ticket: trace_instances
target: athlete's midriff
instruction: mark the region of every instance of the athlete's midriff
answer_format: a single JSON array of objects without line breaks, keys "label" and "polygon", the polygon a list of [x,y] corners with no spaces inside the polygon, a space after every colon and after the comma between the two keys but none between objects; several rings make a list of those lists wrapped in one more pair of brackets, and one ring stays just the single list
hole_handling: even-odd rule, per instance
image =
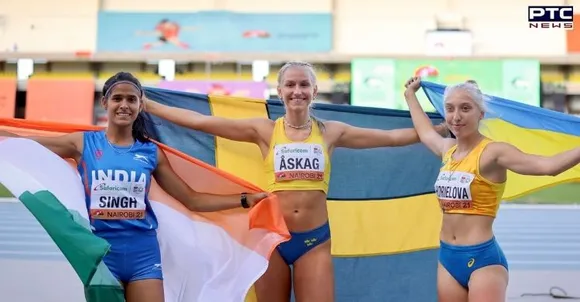
[{"label": "athlete's midriff", "polygon": [[327,203],[326,201],[327,197],[325,193],[321,191],[304,191],[294,190],[292,191],[278,191],[273,193],[278,197],[285,220],[286,223],[290,231],[301,232],[311,230],[322,225],[328,220]]},{"label": "athlete's midriff", "polygon": [[493,234],[492,225],[495,217],[469,214],[443,214],[443,218],[442,227],[440,235],[441,240],[447,243],[455,245],[473,245],[484,242],[492,238]]}]

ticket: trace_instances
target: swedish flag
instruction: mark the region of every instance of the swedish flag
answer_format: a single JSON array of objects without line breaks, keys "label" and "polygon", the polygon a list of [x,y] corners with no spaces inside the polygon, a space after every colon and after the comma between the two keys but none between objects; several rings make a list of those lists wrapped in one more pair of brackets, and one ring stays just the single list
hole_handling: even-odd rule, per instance
[{"label": "swedish flag", "polygon": [[[436,275],[441,215],[434,193],[433,183],[441,165],[439,160],[422,143],[409,146],[393,148],[381,148],[362,150],[338,149],[334,151],[328,201],[332,239],[332,253],[334,257],[337,301],[420,301],[425,302],[436,301]],[[252,144],[232,141],[178,126],[154,116],[149,116],[151,132],[157,140],[218,168],[265,188],[265,176],[262,170],[262,159],[259,148]],[[280,101],[212,96],[151,88],[146,93],[149,98],[164,104],[196,111],[203,114],[233,118],[246,118],[259,117],[276,119],[284,114],[284,109]],[[313,112],[319,119],[341,121],[354,126],[383,129],[413,128],[409,113],[405,111],[321,104],[317,104]],[[434,123],[441,123],[441,117],[435,114],[430,116]],[[251,294],[246,301],[256,301]]]}]

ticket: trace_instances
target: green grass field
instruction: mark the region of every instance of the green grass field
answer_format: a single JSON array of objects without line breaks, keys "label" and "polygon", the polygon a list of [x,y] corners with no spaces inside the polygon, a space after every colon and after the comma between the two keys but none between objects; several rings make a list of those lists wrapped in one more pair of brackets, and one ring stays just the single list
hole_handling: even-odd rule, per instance
[{"label": "green grass field", "polygon": [[529,195],[520,198],[510,202],[513,203],[540,204],[580,204],[580,194],[577,193],[580,192],[580,183],[568,183],[559,185],[549,188],[541,190]]},{"label": "green grass field", "polygon": [[1,184],[0,185],[0,198],[13,197],[9,191]]}]

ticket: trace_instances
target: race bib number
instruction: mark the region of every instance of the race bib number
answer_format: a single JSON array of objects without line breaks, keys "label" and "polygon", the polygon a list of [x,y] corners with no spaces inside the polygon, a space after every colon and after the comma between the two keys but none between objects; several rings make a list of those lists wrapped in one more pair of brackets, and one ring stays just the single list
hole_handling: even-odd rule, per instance
[{"label": "race bib number", "polygon": [[112,219],[116,220],[133,219],[145,219],[145,214],[146,206],[145,202],[146,184],[138,182],[129,182],[108,180],[106,181],[93,180],[91,191],[91,203],[90,210],[91,218],[96,219]]},{"label": "race bib number", "polygon": [[472,199],[470,186],[474,179],[474,175],[470,173],[459,172],[441,171],[435,183],[435,191],[442,209],[446,210],[467,209],[472,208]]},{"label": "race bib number", "polygon": [[322,145],[318,144],[294,143],[289,144],[277,145],[274,148],[274,170],[276,181],[307,180],[321,181],[324,179],[325,159]]}]

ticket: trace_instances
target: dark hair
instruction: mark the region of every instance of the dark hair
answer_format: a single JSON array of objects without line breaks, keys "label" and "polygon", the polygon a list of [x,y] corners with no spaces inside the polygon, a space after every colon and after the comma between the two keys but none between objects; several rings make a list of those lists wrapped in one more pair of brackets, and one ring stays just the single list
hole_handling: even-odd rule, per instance
[{"label": "dark hair", "polygon": [[[136,86],[140,93],[139,97],[143,97],[143,89],[139,80],[130,73],[126,72],[119,72],[111,77],[105,82],[102,90],[103,96],[105,99],[109,97],[110,89],[117,83],[123,81],[130,82]],[[141,142],[147,142],[150,136],[147,131],[145,123],[145,115],[141,112],[139,112],[135,121],[132,126],[132,134],[133,138]]]}]

